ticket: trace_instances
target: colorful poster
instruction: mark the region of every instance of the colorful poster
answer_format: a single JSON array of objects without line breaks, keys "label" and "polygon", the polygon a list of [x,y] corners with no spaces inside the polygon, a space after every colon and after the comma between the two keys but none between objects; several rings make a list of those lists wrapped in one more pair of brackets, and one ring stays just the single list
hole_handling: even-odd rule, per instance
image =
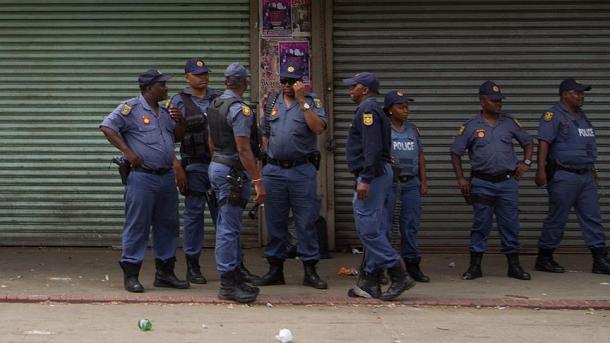
[{"label": "colorful poster", "polygon": [[310,36],[311,34],[312,23],[311,18],[311,0],[292,0],[291,4],[292,12],[292,30],[293,36]]},{"label": "colorful poster", "polygon": [[308,41],[278,41],[280,64],[280,68],[287,64],[300,66],[304,70],[303,82],[307,85],[311,86],[310,61],[310,49]]},{"label": "colorful poster", "polygon": [[259,92],[261,99],[268,93],[279,90],[280,88],[279,73],[279,62],[278,41],[269,39],[261,39],[260,50],[260,87]]},{"label": "colorful poster", "polygon": [[291,12],[291,0],[263,0],[261,9],[262,13],[262,33],[263,37],[288,37],[292,35]]}]

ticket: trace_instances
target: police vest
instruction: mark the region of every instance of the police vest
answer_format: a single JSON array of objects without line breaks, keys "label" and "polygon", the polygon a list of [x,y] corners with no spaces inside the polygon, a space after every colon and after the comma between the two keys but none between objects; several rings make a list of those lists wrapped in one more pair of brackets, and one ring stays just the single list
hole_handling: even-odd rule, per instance
[{"label": "police vest", "polygon": [[[232,155],[237,153],[233,129],[227,122],[227,117],[230,107],[235,103],[239,103],[245,105],[242,101],[234,98],[222,99],[217,96],[210,104],[208,111],[208,119],[209,127],[215,152],[225,155]],[[251,149],[255,157],[260,159],[261,155],[259,143],[256,116],[254,118],[251,129],[250,142]]]},{"label": "police vest", "polygon": [[206,116],[200,108],[196,105],[188,94],[181,92],[180,95],[184,104],[185,110],[185,134],[179,151],[191,158],[191,163],[195,162],[208,163],[211,157],[207,142],[208,134],[208,121]]},{"label": "police vest", "polygon": [[550,156],[558,163],[567,167],[590,167],[595,161],[598,155],[597,150],[594,130],[588,118],[583,113],[583,120],[587,123],[587,127],[580,127],[579,121],[575,120],[570,120],[564,113],[560,112],[562,119],[559,125],[559,131],[555,140],[550,147]]},{"label": "police vest", "polygon": [[416,128],[413,124],[407,123],[404,131],[398,133],[392,128],[392,154],[397,164],[401,171],[401,175],[406,175],[417,176],[419,169],[419,154],[420,148],[418,142],[418,133]]}]

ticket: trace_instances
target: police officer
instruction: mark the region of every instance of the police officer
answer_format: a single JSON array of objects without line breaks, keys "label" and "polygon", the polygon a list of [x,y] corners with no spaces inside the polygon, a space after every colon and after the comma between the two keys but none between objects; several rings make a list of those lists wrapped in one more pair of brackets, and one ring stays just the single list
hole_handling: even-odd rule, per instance
[{"label": "police officer", "polygon": [[268,272],[255,285],[260,286],[285,284],[283,269],[284,261],[287,257],[286,245],[288,236],[289,213],[291,209],[297,234],[297,253],[304,266],[304,276],[303,285],[319,289],[327,289],[327,283],[319,278],[316,269],[320,256],[317,233],[315,222],[319,215],[316,190],[317,167],[319,163],[320,155],[316,148],[316,137],[326,129],[327,116],[317,95],[305,92],[305,86],[302,81],[303,66],[286,63],[280,71],[281,92],[272,94],[268,97],[265,112],[264,133],[267,155],[263,176],[265,187],[268,191],[265,201],[265,218],[269,237],[265,252],[270,267]]},{"label": "police officer", "polygon": [[232,300],[242,303],[255,301],[260,289],[248,285],[242,276],[240,268],[241,257],[239,237],[241,226],[242,211],[248,200],[253,182],[256,195],[255,201],[258,205],[264,201],[265,191],[261,174],[257,167],[256,154],[258,147],[256,119],[252,109],[243,102],[243,95],[247,88],[247,70],[238,63],[232,63],[224,72],[226,89],[222,95],[212,101],[208,109],[208,118],[211,142],[213,146],[212,161],[209,168],[209,173],[212,187],[216,195],[218,207],[216,242],[216,257],[217,269],[221,274],[220,299]]},{"label": "police officer", "polygon": [[560,100],[540,118],[538,136],[539,143],[538,156],[538,167],[535,180],[538,187],[548,184],[549,204],[549,211],[541,232],[538,244],[539,252],[535,266],[535,270],[548,272],[563,273],[565,269],[553,259],[553,251],[559,247],[571,207],[574,207],[582,229],[584,241],[591,251],[593,258],[592,272],[599,274],[610,274],[610,262],[606,237],[601,218],[597,189],[598,177],[594,164],[598,155],[594,129],[589,119],[582,109],[584,101],[584,92],[591,90],[590,86],[573,79],[566,79],[560,85],[559,90]]},{"label": "police officer", "polygon": [[[410,278],[402,266],[400,257],[391,245],[388,236],[387,203],[392,187],[393,172],[390,164],[391,142],[390,125],[389,120],[376,100],[380,83],[374,73],[362,72],[349,79],[342,82],[350,87],[349,93],[352,100],[358,105],[347,138],[346,156],[349,170],[356,176],[356,185],[352,203],[353,204],[356,228],[361,241],[365,248],[363,275],[359,278],[357,286],[352,289],[357,295],[391,300],[397,297],[416,283]],[[392,283],[388,289],[382,293],[379,282],[380,274],[387,268]]]},{"label": "police officer", "polygon": [[207,195],[210,185],[208,174],[209,165],[211,158],[208,143],[207,116],[207,110],[211,100],[220,95],[221,91],[208,87],[209,77],[209,67],[200,56],[187,60],[185,67],[185,76],[188,86],[181,92],[172,97],[172,105],[180,109],[184,115],[186,130],[180,147],[181,157],[181,165],[177,166],[177,174],[185,171],[188,181],[186,190],[183,186],[181,190],[185,195],[183,248],[187,265],[187,272],[186,277],[189,282],[199,284],[204,284],[208,281],[201,273],[199,261],[203,246],[204,232],[204,210],[207,202],[214,223],[216,219],[216,209],[212,201],[208,201]]},{"label": "police officer", "polygon": [[429,282],[430,278],[423,273],[420,268],[421,255],[418,247],[417,234],[419,229],[422,208],[420,196],[428,194],[428,183],[426,174],[425,159],[418,128],[412,122],[408,122],[409,110],[409,103],[413,101],[404,92],[393,90],[386,95],[384,101],[384,110],[390,119],[391,127],[392,148],[391,152],[394,163],[394,181],[393,190],[390,194],[388,213],[389,229],[393,222],[395,204],[399,197],[401,204],[399,219],[399,225],[401,237],[401,245],[400,254],[404,260],[407,271],[412,278],[419,282]]},{"label": "police officer", "polygon": [[138,279],[139,272],[145,253],[151,226],[153,230],[153,253],[155,257],[156,270],[154,287],[189,288],[189,282],[178,279],[174,274],[175,256],[179,236],[178,195],[172,164],[174,157],[174,142],[181,140],[184,133],[184,124],[181,112],[176,107],[166,108],[157,103],[167,97],[166,81],[171,77],[151,68],[139,76],[140,96],[123,102],[102,121],[100,128],[110,143],[119,149],[132,168],[125,189],[125,222],[122,235],[122,256],[119,263],[124,272],[124,288],[131,292],[143,292],[144,288]]},{"label": "police officer", "polygon": [[[532,139],[516,119],[509,115],[501,112],[503,96],[499,86],[491,81],[485,81],[479,88],[481,111],[462,126],[451,148],[451,159],[460,189],[467,202],[473,204],[474,216],[470,237],[470,267],[463,275],[463,279],[472,280],[482,276],[481,265],[482,258],[493,223],[492,219],[495,214],[502,245],[502,253],[506,255],[508,262],[508,277],[529,281],[530,275],[521,268],[518,257],[520,249],[518,238],[520,228],[518,213],[518,180],[529,168],[533,151]],[[471,167],[471,180],[465,178],[461,164],[461,158],[465,153],[468,149]],[[517,140],[524,151],[524,161],[517,162],[513,146],[513,138]]]}]

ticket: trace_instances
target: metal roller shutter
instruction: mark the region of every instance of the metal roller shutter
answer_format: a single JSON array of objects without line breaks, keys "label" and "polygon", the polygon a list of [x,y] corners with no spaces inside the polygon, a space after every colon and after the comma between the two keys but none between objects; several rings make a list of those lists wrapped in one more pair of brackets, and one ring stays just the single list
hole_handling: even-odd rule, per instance
[{"label": "metal roller shutter", "polygon": [[[558,99],[557,91],[560,81],[567,77],[580,78],[594,85],[586,100],[585,109],[596,127],[600,154],[598,166],[603,180],[600,192],[603,218],[610,219],[610,202],[607,189],[610,172],[610,119],[607,115],[610,101],[610,2],[565,0],[547,1],[472,0],[468,1],[359,1],[335,0],[333,12],[334,113],[337,144],[335,172],[336,222],[337,245],[359,245],[352,218],[351,196],[352,179],[347,172],[344,155],[347,130],[354,108],[341,81],[359,71],[373,71],[380,77],[383,96],[389,89],[405,89],[416,101],[411,109],[411,118],[422,131],[430,180],[430,196],[425,198],[421,231],[419,235],[422,244],[467,246],[472,213],[461,197],[450,165],[449,148],[460,125],[479,111],[477,91],[479,84],[488,79],[498,81],[507,97],[503,107],[506,112],[515,114],[531,135],[536,135],[538,119],[545,109]],[[521,239],[525,245],[534,247],[547,209],[546,192],[533,184],[534,167],[520,183]],[[583,245],[576,218],[572,214],[564,239],[563,245]],[[499,244],[496,231],[490,244]]]},{"label": "metal roller shutter", "polygon": [[[123,220],[123,191],[115,167],[110,165],[110,158],[118,152],[105,139],[98,128],[100,121],[123,100],[139,95],[137,75],[152,66],[175,76],[169,81],[170,95],[174,94],[186,85],[182,76],[184,63],[190,57],[200,55],[205,57],[212,70],[211,81],[213,87],[223,89],[222,71],[231,61],[248,65],[250,57],[250,3],[246,0],[234,0],[185,2],[173,0],[105,1],[86,0],[60,1],[25,0],[11,3],[3,1],[0,7],[0,245],[67,245],[106,246],[119,243]],[[258,228],[254,221],[247,220],[242,238],[246,246],[258,245]],[[206,219],[207,245],[213,242],[212,222]]]}]

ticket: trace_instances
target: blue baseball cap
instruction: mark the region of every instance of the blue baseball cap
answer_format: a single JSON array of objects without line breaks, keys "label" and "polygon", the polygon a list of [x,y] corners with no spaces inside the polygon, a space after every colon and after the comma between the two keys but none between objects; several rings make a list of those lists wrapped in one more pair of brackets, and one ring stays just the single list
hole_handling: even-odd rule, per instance
[{"label": "blue baseball cap", "polygon": [[353,77],[348,79],[343,79],[343,84],[350,86],[353,86],[357,84],[361,84],[367,87],[372,91],[378,93],[379,85],[379,81],[375,74],[368,72],[362,72],[357,74]]},{"label": "blue baseball cap", "polygon": [[209,68],[201,57],[193,57],[187,61],[184,69],[186,73],[190,73],[196,75],[200,75],[209,72]]},{"label": "blue baseball cap", "polygon": [[303,78],[303,70],[301,65],[295,64],[291,64],[285,63],[282,67],[280,71],[280,78],[299,79]]},{"label": "blue baseball cap", "polygon": [[159,70],[154,69],[150,69],[145,72],[139,75],[138,80],[139,85],[142,86],[146,86],[152,84],[156,82],[164,82],[170,79],[171,75],[161,73]]},{"label": "blue baseball cap", "polygon": [[246,68],[240,64],[238,63],[233,63],[228,66],[224,72],[224,75],[227,80],[229,80],[237,82],[241,81],[246,80],[249,74]]},{"label": "blue baseball cap", "polygon": [[413,99],[409,98],[407,94],[396,90],[393,90],[388,93],[385,97],[384,102],[384,109],[389,109],[392,105],[397,104],[408,104],[408,103],[413,101]]},{"label": "blue baseball cap", "polygon": [[571,79],[566,79],[562,81],[559,88],[559,92],[560,94],[566,91],[576,90],[577,91],[587,91],[591,90],[592,87],[590,85],[584,84],[579,80],[572,79],[570,78]]},{"label": "blue baseball cap", "polygon": [[495,101],[505,99],[505,96],[502,95],[500,87],[495,83],[492,81],[487,81],[480,85],[479,90],[479,96],[486,96],[490,99]]}]

